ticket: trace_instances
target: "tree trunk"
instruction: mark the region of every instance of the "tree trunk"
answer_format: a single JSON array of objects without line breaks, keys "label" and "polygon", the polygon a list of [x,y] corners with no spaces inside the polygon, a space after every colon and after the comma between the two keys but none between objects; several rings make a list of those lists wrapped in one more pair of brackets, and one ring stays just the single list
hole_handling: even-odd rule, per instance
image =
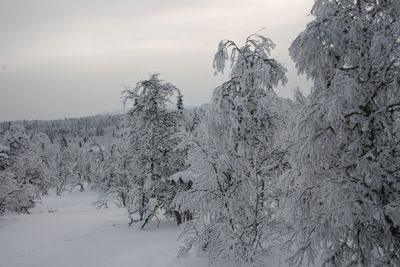
[{"label": "tree trunk", "polygon": [[174,212],[176,220],[178,226],[182,224],[182,217],[180,213],[178,211],[174,210]]}]

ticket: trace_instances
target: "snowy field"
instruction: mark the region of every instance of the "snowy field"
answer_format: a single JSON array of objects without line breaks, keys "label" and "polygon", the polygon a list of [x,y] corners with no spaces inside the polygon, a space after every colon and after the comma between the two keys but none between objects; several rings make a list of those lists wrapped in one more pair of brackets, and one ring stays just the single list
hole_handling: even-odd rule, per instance
[{"label": "snowy field", "polygon": [[[53,196],[46,198],[34,209],[30,215],[23,215],[5,216],[0,219],[0,267],[64,267],[140,266],[152,267],[159,266],[207,266],[205,262],[199,259],[191,258],[176,258],[176,252],[178,244],[177,240],[180,230],[174,223],[164,222],[160,227],[143,231],[127,226],[128,219],[124,209],[113,207],[106,209],[98,209],[92,205],[96,200],[95,193],[82,193],[66,194],[61,197]],[[47,209],[57,209],[57,212],[49,213]]]},{"label": "snowy field", "polygon": [[[178,238],[180,230],[173,222],[162,222],[159,228],[155,227],[144,231],[139,230],[134,227],[127,227],[128,220],[125,209],[114,207],[103,209],[97,209],[93,204],[97,198],[95,193],[88,192],[70,194],[66,193],[61,197],[53,196],[42,198],[42,203],[32,210],[30,215],[12,215],[0,217],[0,267],[103,267],[107,266],[118,267],[158,267],[162,266],[175,267],[197,267],[208,266],[205,260],[191,255],[185,258],[176,258],[176,252],[179,245]],[[269,261],[268,266],[282,266],[277,262]],[[49,210],[56,210],[56,212],[49,213]]]}]

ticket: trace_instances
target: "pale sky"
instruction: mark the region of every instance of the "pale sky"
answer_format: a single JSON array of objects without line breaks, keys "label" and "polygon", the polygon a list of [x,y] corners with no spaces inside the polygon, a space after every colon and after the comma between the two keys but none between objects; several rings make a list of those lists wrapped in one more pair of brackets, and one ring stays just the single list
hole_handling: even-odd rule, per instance
[{"label": "pale sky", "polygon": [[214,75],[212,64],[218,42],[223,39],[231,39],[241,45],[246,37],[264,27],[262,34],[272,39],[278,46],[272,55],[289,69],[287,86],[276,91],[279,95],[290,98],[293,87],[299,86],[305,93],[309,92],[310,83],[303,77],[299,77],[288,54],[289,45],[311,19],[309,15],[313,0],[90,0],[0,0],[0,121],[22,119],[54,119],[68,117],[77,117],[115,111],[122,108],[120,93],[124,85],[133,85],[139,80],[147,78],[150,73],[159,72],[161,78],[172,83],[183,91],[185,104],[192,106],[209,102],[213,89],[228,78]]}]

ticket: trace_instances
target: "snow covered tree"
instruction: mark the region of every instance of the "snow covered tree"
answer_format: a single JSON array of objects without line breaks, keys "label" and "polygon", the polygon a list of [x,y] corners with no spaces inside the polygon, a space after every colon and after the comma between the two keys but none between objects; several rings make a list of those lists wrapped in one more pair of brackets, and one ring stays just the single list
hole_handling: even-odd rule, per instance
[{"label": "snow covered tree", "polygon": [[[192,211],[184,208],[182,208],[180,197],[175,197],[181,195],[192,188],[193,180],[197,177],[195,173],[191,172],[188,165],[190,163],[187,161],[189,150],[189,146],[180,146],[178,145],[174,153],[176,157],[179,157],[182,171],[178,171],[169,177],[168,180],[171,184],[174,193],[170,194],[171,199],[171,203],[169,206],[169,213],[174,214],[177,224],[180,225],[184,222],[192,220],[193,216]],[[188,134],[192,135],[192,139],[198,133],[197,128],[206,115],[206,111],[209,105],[205,105],[189,109],[179,109],[179,103],[182,96],[178,95],[178,102],[177,106],[181,116],[179,122],[178,121],[180,139]]]},{"label": "snow covered tree", "polygon": [[327,266],[400,266],[400,135],[398,125],[400,105],[400,2],[396,0],[316,0],[311,13],[316,17],[291,45],[290,52],[300,73],[304,73],[315,82],[308,102],[296,120],[294,131],[296,139],[292,154],[293,169],[289,176],[292,193],[292,216],[294,232],[290,242],[294,242],[296,251],[291,258],[291,263],[300,263],[305,256],[311,262],[319,255]]},{"label": "snow covered tree", "polygon": [[93,183],[95,187],[95,185],[99,179],[104,176],[105,167],[107,155],[107,152],[105,146],[101,144],[94,138],[87,142],[80,150],[80,157],[77,170],[78,170],[78,174],[79,180],[78,178],[77,184],[83,187],[83,183],[87,182],[88,183]]},{"label": "snow covered tree", "polygon": [[103,206],[107,207],[107,203],[110,201],[114,201],[118,206],[122,206],[128,208],[132,203],[132,193],[134,185],[131,176],[130,160],[127,143],[123,140],[119,140],[114,143],[111,148],[105,159],[103,175],[96,182],[95,188],[100,194],[100,198],[98,202],[99,207]]},{"label": "snow covered tree", "polygon": [[180,170],[180,163],[175,161],[176,157],[173,157],[174,151],[177,141],[175,134],[177,131],[177,119],[180,113],[168,107],[171,102],[171,97],[180,91],[172,84],[164,82],[158,78],[158,74],[152,74],[149,79],[138,83],[134,89],[128,89],[124,91],[125,100],[133,100],[133,105],[128,114],[128,118],[130,130],[129,141],[129,145],[131,161],[131,171],[134,187],[130,195],[134,198],[128,209],[132,222],[134,221],[132,216],[139,213],[139,221],[145,220],[141,228],[154,217],[156,211],[169,205],[171,189],[166,179],[172,174]]},{"label": "snow covered tree", "polygon": [[51,188],[54,177],[55,162],[54,159],[54,147],[51,143],[50,138],[45,134],[40,132],[38,133],[31,133],[30,138],[31,147],[33,151],[33,155],[30,156],[37,159],[34,168],[34,172],[36,176],[36,181],[35,185],[38,189],[41,194],[44,195],[48,194],[48,190]]},{"label": "snow covered tree", "polygon": [[34,201],[33,203],[36,193],[34,187],[26,183],[24,177],[18,177],[15,168],[12,169],[19,160],[19,152],[24,149],[23,144],[27,145],[27,137],[25,133],[22,129],[14,127],[10,125],[10,129],[4,134],[0,144],[0,195],[0,214],[1,214],[7,211],[24,212],[28,212],[29,208],[33,207]]},{"label": "snow covered tree", "polygon": [[188,159],[190,166],[186,174],[193,182],[192,188],[177,197],[182,209],[194,211],[197,219],[189,224],[184,233],[186,245],[181,252],[185,252],[195,245],[212,262],[228,262],[238,264],[246,262],[256,265],[261,264],[260,257],[266,254],[271,245],[268,239],[276,222],[274,216],[280,191],[276,184],[278,176],[288,167],[284,156],[285,149],[280,145],[279,132],[286,120],[285,102],[276,95],[273,89],[280,83],[286,83],[285,68],[275,60],[270,58],[270,52],[275,46],[271,40],[258,34],[253,34],[247,38],[244,46],[239,47],[232,41],[226,40],[220,42],[214,61],[215,72],[224,72],[226,61],[231,61],[232,67],[229,81],[215,89],[209,111],[194,134],[188,136],[184,143],[190,147]]},{"label": "snow covered tree", "polygon": [[70,183],[73,179],[74,174],[74,170],[76,163],[74,156],[75,153],[73,153],[72,148],[68,143],[65,137],[62,137],[60,141],[58,154],[56,155],[57,171],[58,172],[55,178],[55,182],[56,194],[59,195],[67,189]]}]

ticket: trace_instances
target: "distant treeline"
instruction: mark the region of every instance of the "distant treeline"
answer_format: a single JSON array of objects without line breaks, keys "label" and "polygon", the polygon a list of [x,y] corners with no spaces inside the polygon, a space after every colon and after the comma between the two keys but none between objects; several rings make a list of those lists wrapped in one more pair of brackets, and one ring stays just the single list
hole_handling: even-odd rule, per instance
[{"label": "distant treeline", "polygon": [[[90,116],[79,118],[69,118],[54,120],[24,120],[19,122],[27,131],[40,132],[45,133],[50,139],[52,143],[58,140],[63,136],[71,141],[79,137],[83,138],[98,137],[108,135],[115,135],[119,128],[124,118],[124,114],[105,114],[103,115]],[[7,121],[5,122],[0,122],[0,134],[8,129],[10,124],[16,121]]]}]

